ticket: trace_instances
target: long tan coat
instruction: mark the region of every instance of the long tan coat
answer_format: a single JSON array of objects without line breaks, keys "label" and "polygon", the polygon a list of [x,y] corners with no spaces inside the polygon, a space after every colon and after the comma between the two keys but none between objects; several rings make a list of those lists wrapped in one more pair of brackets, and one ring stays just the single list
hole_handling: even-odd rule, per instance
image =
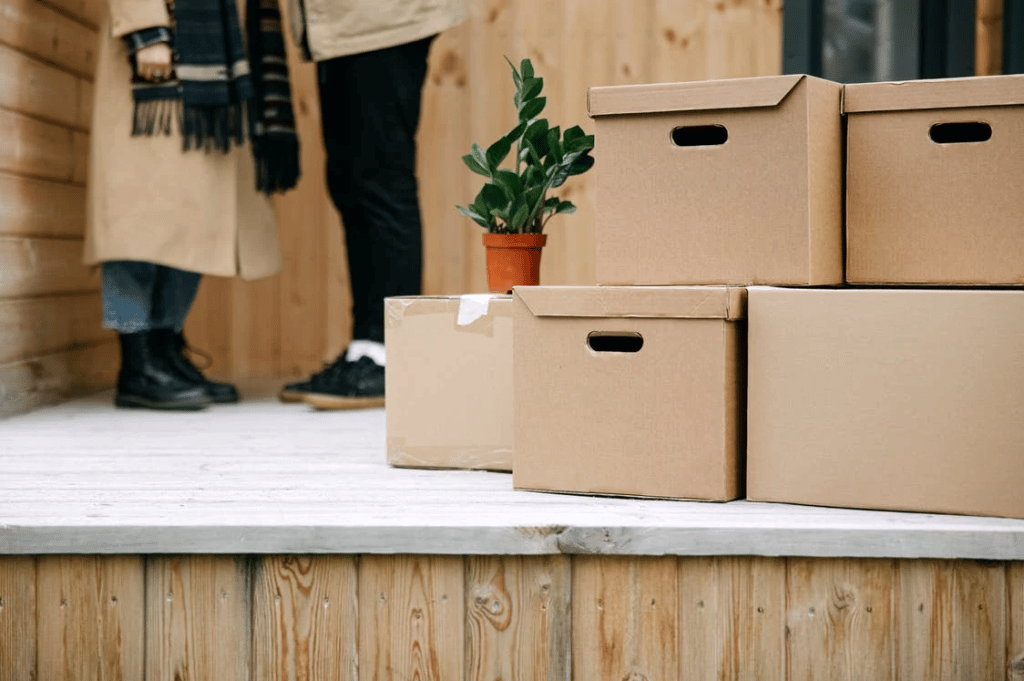
[{"label": "long tan coat", "polygon": [[141,260],[206,274],[258,278],[274,274],[281,268],[276,226],[270,202],[255,190],[254,163],[248,145],[234,147],[228,154],[184,151],[176,125],[172,136],[131,137],[133,106],[130,90],[130,68],[121,36],[148,27],[169,25],[164,0],[108,0],[109,12],[103,17],[94,90],[94,107],[91,138],[85,258],[87,265],[110,260]]},{"label": "long tan coat", "polygon": [[[332,58],[381,49],[411,42],[437,34],[462,22],[466,18],[462,0],[289,0],[289,21],[296,44],[301,45],[305,33],[313,61],[321,61]],[[305,22],[303,22],[303,6],[305,10]]]}]

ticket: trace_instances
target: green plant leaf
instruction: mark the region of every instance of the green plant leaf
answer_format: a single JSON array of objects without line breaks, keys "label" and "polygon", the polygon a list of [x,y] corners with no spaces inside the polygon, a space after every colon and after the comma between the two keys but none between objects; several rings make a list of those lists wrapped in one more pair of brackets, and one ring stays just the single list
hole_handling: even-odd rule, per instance
[{"label": "green plant leaf", "polygon": [[525,203],[521,203],[512,216],[511,220],[509,222],[513,230],[517,232],[522,231],[522,227],[527,223],[530,215],[529,207]]},{"label": "green plant leaf", "polygon": [[475,143],[471,145],[471,156],[477,161],[479,165],[486,168],[488,165],[485,152],[479,144]]},{"label": "green plant leaf", "polygon": [[521,60],[520,68],[523,80],[534,77],[534,69],[531,61],[528,57]]},{"label": "green plant leaf", "polygon": [[477,213],[462,206],[455,206],[459,212],[468,217],[478,224],[486,229],[490,229],[490,224],[488,220]]},{"label": "green plant leaf", "polygon": [[574,127],[565,130],[563,137],[565,143],[568,143],[574,140],[585,136],[585,133],[580,126],[572,126]]},{"label": "green plant leaf", "polygon": [[561,201],[560,203],[559,201],[555,210],[555,214],[570,214],[575,213],[577,209],[575,205],[570,201]]},{"label": "green plant leaf", "polygon": [[525,187],[530,187],[543,186],[546,180],[546,176],[542,167],[540,164],[537,164],[528,166],[521,176],[521,178]]},{"label": "green plant leaf", "polygon": [[543,164],[541,156],[533,142],[527,139],[524,139],[524,144],[529,158],[535,166],[540,166]]},{"label": "green plant leaf", "polygon": [[513,75],[513,79],[517,89],[520,89],[522,85],[522,78],[519,72],[516,67],[506,55],[505,58],[512,70]]},{"label": "green plant leaf", "polygon": [[487,177],[491,176],[489,169],[484,165],[480,164],[473,155],[466,155],[462,157],[462,159],[467,167],[473,172]]},{"label": "green plant leaf", "polygon": [[485,214],[489,214],[492,209],[499,208],[508,208],[509,200],[504,190],[498,185],[488,182],[482,188],[480,194],[480,200],[483,204],[483,210],[478,212]]},{"label": "green plant leaf", "polygon": [[503,191],[509,200],[514,201],[521,195],[523,188],[521,179],[515,172],[508,170],[497,170],[494,175],[494,180]]},{"label": "green plant leaf", "polygon": [[561,162],[563,156],[563,152],[560,140],[560,130],[558,126],[556,126],[548,131],[547,139],[548,147],[548,154],[554,158],[556,162]]},{"label": "green plant leaf", "polygon": [[538,97],[543,87],[543,78],[530,78],[528,79],[524,79],[521,94],[520,96],[521,102],[528,102]]},{"label": "green plant leaf", "polygon": [[569,164],[568,171],[568,175],[578,175],[583,173],[593,167],[595,160],[588,152],[585,152]]},{"label": "green plant leaf", "polygon": [[511,149],[511,141],[504,137],[502,137],[488,148],[486,152],[486,163],[492,173],[497,170],[500,165],[508,155]]},{"label": "green plant leaf", "polygon": [[545,200],[544,207],[545,211],[556,209],[560,202],[557,197],[552,197]]},{"label": "green plant leaf", "polygon": [[519,111],[519,121],[527,121],[534,118],[542,112],[546,104],[546,97],[539,97],[523,104]]},{"label": "green plant leaf", "polygon": [[579,137],[569,138],[567,130],[565,138],[564,149],[566,153],[575,152],[580,152],[590,150],[594,148],[595,139],[593,135]]}]

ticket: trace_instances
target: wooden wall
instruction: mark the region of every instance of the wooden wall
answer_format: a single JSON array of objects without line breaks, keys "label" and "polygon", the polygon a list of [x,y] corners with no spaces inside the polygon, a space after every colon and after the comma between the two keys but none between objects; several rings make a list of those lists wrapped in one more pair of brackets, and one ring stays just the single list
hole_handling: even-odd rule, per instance
[{"label": "wooden wall", "polygon": [[96,57],[96,14],[86,0],[0,0],[0,417],[78,393],[99,390],[112,384],[116,360],[114,337],[100,328],[99,280],[95,273],[80,265],[92,91],[91,79]]},{"label": "wooden wall", "polygon": [[566,556],[323,556],[78,556],[0,557],[0,678],[13,680],[286,681],[417,679],[424,681],[521,681],[544,680],[611,681],[869,679],[873,681],[967,681],[1024,678],[1024,566],[1019,563],[887,559],[709,558]]}]

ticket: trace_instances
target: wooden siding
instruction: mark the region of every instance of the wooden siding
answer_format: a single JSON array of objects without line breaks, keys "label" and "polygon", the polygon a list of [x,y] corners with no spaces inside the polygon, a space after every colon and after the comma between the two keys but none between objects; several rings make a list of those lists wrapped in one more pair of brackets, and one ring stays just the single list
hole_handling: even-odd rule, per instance
[{"label": "wooden siding", "polygon": [[914,681],[1021,678],[1024,571],[1021,563],[873,559],[717,558],[559,556],[520,557],[268,555],[264,556],[70,556],[0,557],[0,678],[93,681],[145,678],[149,681],[246,681],[417,679],[439,681],[551,680],[610,681],[864,679]]},{"label": "wooden siding", "polygon": [[95,0],[49,3],[36,0],[0,0],[0,417],[110,386],[116,370],[117,354],[112,333],[101,330],[98,273],[81,265],[88,145],[97,36]]}]

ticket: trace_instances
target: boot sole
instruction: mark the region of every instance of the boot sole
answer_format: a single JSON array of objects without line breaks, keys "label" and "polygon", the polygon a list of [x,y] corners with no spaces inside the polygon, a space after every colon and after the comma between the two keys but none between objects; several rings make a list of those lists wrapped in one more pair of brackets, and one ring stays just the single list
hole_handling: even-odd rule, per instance
[{"label": "boot sole", "polygon": [[170,411],[196,411],[201,410],[209,406],[210,402],[206,400],[191,402],[177,402],[173,403],[161,402],[156,402],[142,398],[131,396],[116,395],[114,400],[115,406],[122,408],[140,408]]},{"label": "boot sole", "polygon": [[303,399],[304,402],[319,410],[348,410],[381,407],[385,406],[385,396],[356,397],[321,394],[306,394]]}]

